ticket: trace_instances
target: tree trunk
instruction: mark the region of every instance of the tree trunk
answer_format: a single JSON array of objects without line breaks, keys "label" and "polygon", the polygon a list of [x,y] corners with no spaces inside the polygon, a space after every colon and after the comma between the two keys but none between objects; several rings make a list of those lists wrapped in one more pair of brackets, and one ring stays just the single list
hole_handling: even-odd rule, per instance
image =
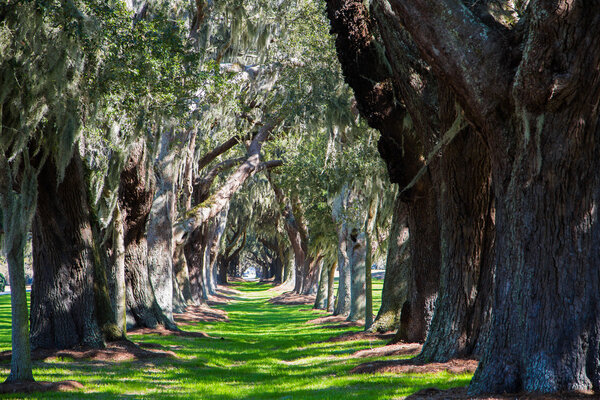
[{"label": "tree trunk", "polygon": [[227,273],[228,269],[227,260],[223,255],[218,255],[217,266],[218,270],[217,275],[217,283],[220,285],[227,285],[228,282],[227,277]]},{"label": "tree trunk", "polygon": [[600,193],[599,163],[600,47],[597,40],[600,35],[600,3],[579,1],[530,2],[521,22],[508,32],[502,32],[457,1],[432,2],[421,0],[394,0],[392,4],[433,70],[452,88],[469,119],[480,131],[490,150],[496,205],[496,279],[490,336],[470,388],[471,393],[532,391],[551,392],[600,389],[600,315],[599,224],[597,210]]},{"label": "tree trunk", "polygon": [[350,304],[351,272],[351,265],[348,253],[349,240],[347,236],[348,233],[345,224],[338,229],[338,257],[339,275],[338,288],[334,313],[334,315],[348,315],[350,312]]},{"label": "tree trunk", "polygon": [[57,170],[51,159],[47,160],[40,173],[38,180],[38,204],[32,230],[34,280],[31,295],[31,343],[33,348],[61,349],[81,346],[98,348],[103,346],[103,340],[96,318],[94,290],[94,242],[91,226],[82,163],[76,151],[65,172],[63,181],[59,183]]},{"label": "tree trunk", "polygon": [[326,310],[333,313],[334,309],[334,290],[335,276],[335,272],[337,269],[337,261],[329,268],[328,274],[329,274],[328,278],[327,297],[327,306]]},{"label": "tree trunk", "polygon": [[385,275],[382,293],[381,306],[375,320],[369,330],[373,332],[385,332],[398,329],[401,309],[408,296],[408,286],[411,275],[410,266],[408,229],[406,226],[406,207],[398,194],[395,201],[394,210],[392,219],[386,264]]},{"label": "tree trunk", "polygon": [[437,201],[432,185],[430,185],[430,190],[424,193],[417,199],[407,204],[408,214],[408,222],[410,234],[410,247],[411,275],[408,288],[408,296],[402,306],[400,318],[400,325],[397,333],[393,341],[424,342],[432,319],[438,292],[439,282],[440,255],[439,222],[437,214]]},{"label": "tree trunk", "polygon": [[173,314],[173,225],[176,213],[175,182],[178,169],[175,157],[179,148],[173,145],[175,137],[172,131],[166,131],[161,134],[160,150],[155,165],[154,171],[156,176],[157,188],[149,215],[146,234],[148,245],[148,268],[150,281],[158,304],[164,315],[170,323],[174,325]]},{"label": "tree trunk", "polygon": [[[427,339],[419,358],[429,362],[443,362],[456,357],[477,356],[480,348],[487,338],[491,312],[493,265],[493,243],[494,237],[492,215],[491,167],[485,145],[472,129],[465,129],[446,147],[440,162],[441,177],[440,204],[441,238],[441,271],[440,288],[435,312]],[[454,118],[455,103],[452,94],[448,93],[441,106],[443,129],[449,128]]]},{"label": "tree trunk", "polygon": [[179,243],[175,245],[173,259],[173,308],[174,312],[184,312],[188,305],[193,304],[191,288],[188,267],[184,250],[184,245]]},{"label": "tree trunk", "polygon": [[209,253],[208,274],[209,279],[208,284],[208,289],[210,294],[215,294],[216,292],[218,280],[218,257],[221,239],[226,227],[229,208],[228,204],[217,216],[215,219],[215,232],[208,248]]},{"label": "tree trunk", "polygon": [[125,254],[123,217],[118,203],[115,207],[112,224],[113,224],[112,252],[111,256],[112,260],[108,264],[109,266],[107,272],[108,287],[113,314],[113,319],[122,336],[126,335],[127,327],[126,315],[127,309],[125,275]]},{"label": "tree trunk", "polygon": [[11,311],[11,331],[12,347],[10,373],[5,382],[29,382],[34,380],[32,372],[31,349],[29,337],[29,326],[24,267],[24,250],[27,240],[27,235],[31,225],[37,199],[37,177],[30,167],[23,171],[21,178],[21,186],[19,194],[13,191],[12,174],[3,150],[0,149],[0,205],[2,209],[1,218],[3,234],[3,251],[5,252],[9,270]]},{"label": "tree trunk", "polygon": [[365,293],[365,330],[369,329],[373,323],[373,309],[372,286],[372,275],[371,270],[373,262],[373,254],[377,248],[377,239],[375,236],[375,227],[377,218],[379,198],[377,193],[370,201],[368,215],[365,224]]},{"label": "tree trunk", "polygon": [[293,288],[295,285],[296,276],[295,273],[294,259],[290,250],[287,250],[284,255],[283,260],[283,279],[282,286]]},{"label": "tree trunk", "polygon": [[349,236],[351,240],[349,243],[351,247],[350,251],[351,279],[350,312],[347,321],[356,321],[365,319],[366,293],[365,279],[367,274],[365,272],[366,240],[364,232],[359,233],[354,229]]},{"label": "tree trunk", "polygon": [[190,280],[190,285],[193,301],[197,304],[205,304],[209,294],[208,281],[208,271],[210,260],[210,249],[216,230],[216,220],[212,219],[193,231],[189,238],[185,247],[185,252],[188,268]]},{"label": "tree trunk", "polygon": [[322,263],[319,276],[320,278],[318,284],[317,294],[313,308],[316,309],[327,309],[328,302],[327,301],[327,290],[329,286],[329,272],[330,268],[326,267],[327,266]]},{"label": "tree trunk", "polygon": [[147,219],[151,209],[154,190],[153,174],[147,171],[148,164],[145,145],[143,141],[138,141],[131,146],[129,157],[121,174],[121,180],[119,190],[119,202],[123,214],[124,232],[126,297],[128,318],[128,327],[136,326],[154,328],[160,323],[170,329],[176,329],[171,319],[163,313],[156,300],[149,276],[147,240],[145,235]]},{"label": "tree trunk", "polygon": [[301,293],[302,286],[304,282],[304,266],[306,258],[306,244],[303,240],[300,227],[292,209],[292,205],[281,189],[274,184],[270,174],[268,174],[268,178],[274,191],[277,200],[280,206],[282,217],[284,221],[284,226],[294,254],[294,293]]}]

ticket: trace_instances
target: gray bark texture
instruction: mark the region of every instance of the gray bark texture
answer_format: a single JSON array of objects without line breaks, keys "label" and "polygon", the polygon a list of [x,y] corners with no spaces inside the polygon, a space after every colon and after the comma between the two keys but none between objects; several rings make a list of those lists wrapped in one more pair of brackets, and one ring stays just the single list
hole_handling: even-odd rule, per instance
[{"label": "gray bark texture", "polygon": [[32,228],[33,266],[34,280],[31,293],[31,343],[33,348],[60,349],[82,346],[98,348],[104,345],[102,336],[97,322],[94,292],[94,242],[91,225],[82,164],[79,155],[75,153],[65,172],[63,182],[58,182],[58,172],[52,160],[47,160],[38,176],[38,204]]},{"label": "gray bark texture", "polygon": [[348,248],[350,244],[349,234],[347,225],[343,218],[342,214],[345,200],[345,194],[343,191],[334,201],[332,209],[334,221],[336,222],[336,227],[338,239],[338,260],[339,278],[334,315],[347,315],[350,313],[351,265],[348,253]]},{"label": "gray bark texture", "polygon": [[313,308],[316,309],[327,309],[327,292],[329,284],[329,268],[322,264],[320,269],[318,286],[315,301]]},{"label": "gray bark texture", "polygon": [[144,142],[140,140],[132,145],[130,149],[130,154],[122,172],[119,190],[119,204],[122,210],[124,225],[125,269],[126,295],[128,322],[128,327],[136,326],[154,328],[159,324],[171,329],[176,328],[169,317],[164,314],[157,302],[150,280],[148,268],[148,251],[146,233],[146,226],[154,195],[155,185],[153,173],[147,170],[151,164],[147,161],[147,150]]},{"label": "gray bark texture", "polygon": [[20,189],[18,193],[13,190],[13,175],[3,149],[0,149],[0,195],[1,219],[3,235],[3,249],[8,263],[11,294],[11,340],[12,348],[10,368],[10,373],[5,382],[24,382],[33,381],[28,311],[26,292],[24,261],[24,249],[26,244],[28,232],[31,226],[37,200],[37,176],[31,168],[27,168],[22,174]]},{"label": "gray bark texture", "polygon": [[148,268],[150,281],[158,304],[165,316],[173,323],[173,225],[176,213],[175,183],[178,164],[175,157],[179,147],[172,144],[177,139],[173,132],[167,131],[162,133],[158,155],[155,162],[154,170],[156,178],[156,190],[148,218],[147,230],[148,254]]},{"label": "gray bark texture", "polygon": [[108,263],[107,276],[108,289],[113,313],[112,318],[115,322],[117,328],[121,333],[121,335],[125,335],[127,330],[126,312],[127,311],[125,273],[125,256],[124,233],[123,217],[119,206],[117,203],[113,217],[113,233],[111,251],[111,261]]},{"label": "gray bark texture", "polygon": [[351,248],[350,255],[351,272],[350,305],[350,312],[348,316],[348,321],[356,321],[365,319],[366,303],[366,275],[365,270],[366,240],[365,233],[353,230],[350,235],[350,244]]}]

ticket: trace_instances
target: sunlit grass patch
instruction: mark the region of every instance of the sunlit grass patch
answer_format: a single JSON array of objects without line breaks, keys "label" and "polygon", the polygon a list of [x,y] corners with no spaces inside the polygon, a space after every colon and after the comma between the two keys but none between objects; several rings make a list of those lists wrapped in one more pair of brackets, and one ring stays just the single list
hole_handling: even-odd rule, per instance
[{"label": "sunlit grass patch", "polygon": [[[132,340],[159,344],[174,351],[178,358],[113,363],[88,361],[71,361],[65,358],[34,363],[36,380],[76,380],[83,384],[86,399],[318,399],[387,399],[403,397],[427,387],[447,388],[468,385],[471,375],[431,374],[364,374],[350,375],[348,371],[365,361],[406,358],[402,356],[356,358],[351,355],[357,351],[384,345],[384,340],[363,340],[343,342],[326,342],[328,338],[361,328],[330,328],[305,323],[325,313],[306,306],[272,305],[267,301],[276,292],[266,291],[271,286],[255,283],[237,283],[231,286],[244,294],[239,301],[217,307],[228,312],[229,322],[203,322],[185,326],[185,330],[201,331],[210,334],[210,338],[176,337],[154,335],[132,336]],[[10,349],[10,318],[8,296],[0,296],[0,348]],[[7,398],[37,398],[80,399],[84,394],[80,392],[7,396]],[[382,281],[374,281],[375,311],[379,304]],[[0,365],[0,374],[7,376],[9,369],[8,362]]]}]

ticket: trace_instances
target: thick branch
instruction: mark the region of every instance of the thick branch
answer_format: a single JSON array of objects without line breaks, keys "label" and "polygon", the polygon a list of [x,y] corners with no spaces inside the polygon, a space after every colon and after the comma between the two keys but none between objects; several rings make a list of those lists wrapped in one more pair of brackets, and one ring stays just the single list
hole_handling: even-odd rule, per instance
[{"label": "thick branch", "polygon": [[424,58],[444,81],[453,88],[470,118],[479,128],[484,128],[498,120],[498,107],[509,100],[509,90],[512,78],[509,67],[509,52],[508,46],[499,34],[478,20],[468,8],[459,0],[430,1],[426,0],[390,0],[391,5],[419,48]]},{"label": "thick branch", "polygon": [[209,197],[210,191],[211,186],[218,174],[240,163],[246,159],[240,156],[240,158],[230,159],[224,161],[216,165],[203,177],[198,179],[194,184],[194,190],[193,190],[195,201],[198,204],[202,203]]},{"label": "thick branch", "polygon": [[236,135],[207,153],[199,160],[198,165],[198,169],[199,171],[204,168],[217,157],[230,149],[240,142],[240,138]]},{"label": "thick branch", "polygon": [[260,128],[259,132],[254,137],[248,149],[248,155],[246,161],[232,174],[228,178],[225,184],[203,203],[191,210],[188,217],[178,223],[175,227],[176,235],[183,236],[184,232],[190,232],[202,225],[205,222],[219,213],[228,203],[235,192],[240,188],[243,183],[257,171],[260,165],[260,152],[262,145],[278,122],[276,121],[271,121]]}]

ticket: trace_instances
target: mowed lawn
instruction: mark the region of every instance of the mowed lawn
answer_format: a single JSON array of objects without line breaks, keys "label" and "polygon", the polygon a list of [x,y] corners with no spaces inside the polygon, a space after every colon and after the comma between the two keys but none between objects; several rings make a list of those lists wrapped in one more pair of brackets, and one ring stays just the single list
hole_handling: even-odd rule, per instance
[{"label": "mowed lawn", "polygon": [[[159,344],[175,352],[177,358],[120,362],[58,360],[34,362],[34,375],[37,380],[53,381],[74,380],[84,384],[84,389],[74,392],[9,395],[2,398],[113,399],[383,399],[401,398],[428,387],[448,388],[467,385],[471,378],[469,374],[453,375],[445,372],[436,374],[366,374],[356,375],[347,373],[354,367],[368,361],[401,358],[397,356],[388,357],[356,358],[351,355],[358,350],[384,345],[382,340],[367,340],[348,342],[322,342],[329,338],[357,328],[329,328],[305,323],[327,313],[312,310],[310,306],[273,305],[266,301],[279,293],[267,290],[270,286],[257,283],[238,283],[230,286],[241,292],[231,303],[219,307],[228,312],[229,322],[208,322],[180,325],[184,330],[205,332],[212,338],[175,337],[154,335],[132,336],[132,341]],[[10,296],[0,296],[0,350],[10,349]],[[374,310],[379,308],[382,280],[374,280]],[[1,380],[9,374],[9,361],[0,363]]]}]

